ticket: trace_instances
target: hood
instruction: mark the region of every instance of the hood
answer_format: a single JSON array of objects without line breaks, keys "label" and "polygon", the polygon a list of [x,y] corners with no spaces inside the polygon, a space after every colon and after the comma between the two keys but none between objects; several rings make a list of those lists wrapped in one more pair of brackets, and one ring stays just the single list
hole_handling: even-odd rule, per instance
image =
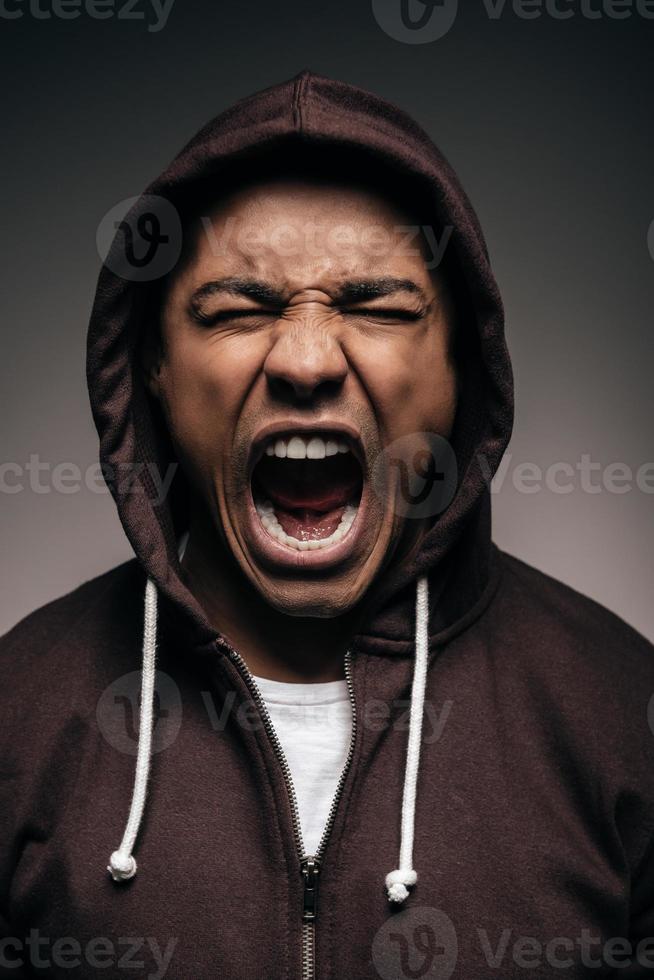
[{"label": "hood", "polygon": [[351,649],[379,655],[414,653],[409,730],[400,818],[399,866],[384,876],[389,902],[402,903],[418,880],[413,864],[414,825],[425,689],[431,649],[472,622],[489,601],[499,576],[491,539],[490,482],[510,437],[513,417],[512,371],[504,339],[502,306],[478,221],[451,168],[423,130],[401,110],[374,95],[344,83],[304,71],[295,78],[243,100],[214,119],[191,140],[162,175],[150,185],[118,227],[101,272],[88,335],[88,380],[94,417],[99,432],[101,463],[128,537],[146,574],[141,710],[133,796],[122,841],[109,860],[108,870],[116,883],[131,879],[138,870],[133,852],[144,812],[151,757],[158,615],[165,612],[171,629],[184,628],[186,641],[208,653],[230,645],[211,625],[185,583],[177,551],[185,529],[183,472],[178,468],[169,494],[160,493],[173,456],[166,431],[143,387],[139,357],[140,339],[157,296],[157,281],[175,264],[175,243],[182,244],[184,220],[206,196],[231,186],[253,158],[278,164],[283,155],[302,147],[360,155],[372,176],[378,168],[408,188],[433,227],[452,230],[444,260],[457,311],[457,339],[465,341],[457,410],[449,442],[456,458],[456,481],[453,499],[436,517],[413,557],[387,565],[375,582],[374,601],[367,603],[365,625],[351,643]]},{"label": "hood", "polygon": [[256,152],[274,161],[292,142],[365,153],[372,163],[384,166],[414,185],[436,227],[453,229],[446,249],[450,277],[454,279],[456,300],[470,338],[451,444],[457,459],[458,487],[448,507],[440,514],[411,559],[386,569],[376,584],[376,597],[361,635],[356,638],[356,648],[373,653],[412,654],[414,587],[420,575],[430,577],[430,637],[450,635],[467,623],[492,586],[493,572],[489,479],[496,471],[511,434],[513,415],[512,371],[504,337],[503,310],[479,222],[451,167],[423,130],[405,112],[377,96],[345,83],[304,71],[294,78],[240,101],[204,126],[134,204],[116,233],[101,270],[88,333],[87,376],[93,414],[100,438],[100,460],[125,532],[148,577],[155,583],[162,603],[184,627],[188,642],[207,648],[218,636],[185,583],[178,557],[178,540],[183,531],[181,471],[175,474],[170,492],[160,501],[172,455],[167,437],[143,386],[137,355],[139,340],[162,270],[158,258],[147,269],[134,264],[133,228],[141,231],[145,245],[154,237],[167,235],[172,250],[181,234],[178,224],[203,194],[237,175],[241,162]]}]

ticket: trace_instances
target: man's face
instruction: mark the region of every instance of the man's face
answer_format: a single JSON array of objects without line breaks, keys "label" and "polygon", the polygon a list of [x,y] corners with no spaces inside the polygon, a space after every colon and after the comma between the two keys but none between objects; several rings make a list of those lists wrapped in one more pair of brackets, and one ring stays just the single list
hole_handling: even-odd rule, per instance
[{"label": "man's face", "polygon": [[445,284],[428,266],[417,237],[407,234],[410,218],[385,199],[359,187],[275,179],[241,189],[222,202],[196,228],[191,251],[168,285],[161,314],[162,357],[149,373],[149,388],[161,401],[180,461],[216,533],[266,602],[289,615],[330,617],[352,608],[393,553],[415,540],[418,526],[397,507],[398,471],[382,451],[396,440],[414,434],[419,447],[428,432],[449,437],[456,409],[456,375],[448,354],[452,312]]}]

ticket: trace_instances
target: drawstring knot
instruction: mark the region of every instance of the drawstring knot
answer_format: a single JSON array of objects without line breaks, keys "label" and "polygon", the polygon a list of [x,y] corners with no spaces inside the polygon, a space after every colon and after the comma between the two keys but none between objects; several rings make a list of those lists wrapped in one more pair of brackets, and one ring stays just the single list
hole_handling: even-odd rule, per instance
[{"label": "drawstring knot", "polygon": [[417,873],[413,870],[404,871],[400,870],[395,870],[388,873],[386,877],[385,882],[387,888],[389,901],[401,903],[406,899],[409,893],[407,888],[416,884],[417,878]]},{"label": "drawstring knot", "polygon": [[136,862],[133,856],[129,854],[125,854],[120,851],[115,851],[110,855],[109,864],[107,869],[111,874],[114,881],[120,881],[127,880],[135,876],[137,868]]}]

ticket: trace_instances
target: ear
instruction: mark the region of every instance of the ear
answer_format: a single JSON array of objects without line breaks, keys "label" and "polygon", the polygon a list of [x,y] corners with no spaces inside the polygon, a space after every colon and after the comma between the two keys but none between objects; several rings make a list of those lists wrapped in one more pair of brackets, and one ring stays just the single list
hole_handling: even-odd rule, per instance
[{"label": "ear", "polygon": [[158,324],[149,324],[145,329],[140,352],[140,360],[143,383],[152,396],[159,399],[161,395],[161,375],[164,357],[161,338],[159,332]]}]

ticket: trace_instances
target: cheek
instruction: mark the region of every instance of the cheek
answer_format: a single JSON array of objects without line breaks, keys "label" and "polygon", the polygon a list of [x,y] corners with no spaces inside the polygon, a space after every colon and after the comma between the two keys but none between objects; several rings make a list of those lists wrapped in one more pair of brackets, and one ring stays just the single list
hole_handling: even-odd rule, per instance
[{"label": "cheek", "polygon": [[393,337],[377,345],[369,340],[358,352],[357,369],[373,405],[384,443],[416,431],[435,431],[446,437],[450,434],[456,407],[456,378],[454,369],[447,360],[447,349],[442,335],[430,330],[422,336],[411,335]]},{"label": "cheek", "polygon": [[251,375],[250,363],[235,344],[217,342],[215,338],[187,341],[180,340],[168,351],[162,379],[162,387],[168,421],[179,454],[196,472],[210,473],[220,466],[224,458],[230,459],[230,448],[235,426],[243,400],[249,388]]},{"label": "cheek", "polygon": [[447,439],[451,434],[457,403],[457,381],[454,366],[448,362],[446,348],[438,348],[436,360],[426,369],[421,370],[416,387],[416,392],[418,402],[417,409],[425,423],[424,428],[431,431],[436,431]]}]

